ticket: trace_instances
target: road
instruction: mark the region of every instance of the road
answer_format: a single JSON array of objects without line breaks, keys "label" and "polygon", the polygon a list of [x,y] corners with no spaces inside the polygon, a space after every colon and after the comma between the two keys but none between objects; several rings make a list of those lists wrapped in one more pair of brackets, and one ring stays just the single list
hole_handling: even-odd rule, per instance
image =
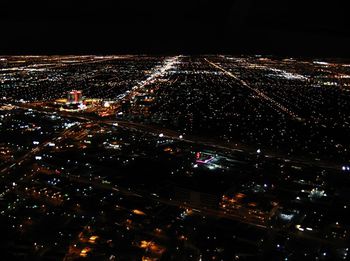
[{"label": "road", "polygon": [[26,161],[33,158],[36,155],[50,143],[54,143],[60,137],[64,138],[71,131],[79,126],[80,125],[76,124],[66,129],[61,132],[56,134],[54,138],[53,136],[50,140],[43,142],[36,147],[35,147],[24,155],[18,158],[13,162],[4,167],[0,170],[0,174],[3,175],[18,166],[23,164]]},{"label": "road", "polygon": [[[216,218],[222,218],[234,220],[243,223],[248,224],[261,229],[268,229],[276,233],[288,233],[259,222],[254,222],[254,218],[250,219],[231,213],[227,213],[219,209],[214,209],[174,200],[166,198],[161,198],[154,195],[147,191],[136,190],[129,188],[125,188],[112,184],[104,184],[99,181],[78,177],[79,176],[66,175],[62,173],[61,175],[71,180],[82,184],[91,185],[97,188],[109,190],[129,196],[142,198],[167,205],[182,208],[188,208],[195,209],[199,215],[210,216]],[[225,146],[216,145],[198,138],[187,136],[186,139],[180,138],[178,134],[174,131],[165,129],[157,126],[151,126],[138,123],[123,121],[101,120],[96,120],[95,118],[65,113],[65,117],[82,120],[86,122],[94,121],[95,123],[113,126],[117,121],[118,127],[145,132],[158,136],[159,133],[163,133],[165,137],[175,140],[179,140],[190,143],[207,146],[212,148],[229,150],[233,149]],[[42,143],[18,159],[10,166],[4,168],[0,171],[2,174],[10,171],[15,167],[22,164],[26,161],[33,158],[33,156],[42,150],[51,142],[61,143],[74,129],[81,126],[77,124],[66,129],[56,135],[48,141]],[[288,232],[289,235],[297,238],[301,237],[319,241],[323,243],[329,244],[332,242],[309,235],[298,233]]]},{"label": "road", "polygon": [[263,92],[257,89],[250,86],[247,82],[242,79],[241,79],[232,73],[226,70],[222,67],[221,66],[210,61],[206,58],[203,59],[212,66],[220,70],[230,77],[233,78],[241,84],[241,86],[248,88],[250,90],[259,96],[259,97],[268,102],[272,105],[279,111],[288,115],[294,119],[300,121],[304,120],[297,115],[297,114],[270,97]]},{"label": "road", "polygon": [[[122,120],[118,120],[104,119],[97,116],[83,115],[78,113],[61,111],[53,111],[52,109],[43,107],[34,107],[28,104],[19,103],[15,105],[19,108],[30,109],[42,113],[52,114],[53,112],[58,113],[63,117],[69,118],[73,120],[82,121],[91,121],[95,123],[108,125],[110,126],[117,123],[118,127],[150,134],[156,136],[162,133],[164,138],[168,138],[173,140],[185,142],[201,146],[205,146],[209,149],[213,149],[231,152],[242,152],[252,155],[256,155],[256,148],[235,142],[229,143],[215,139],[211,139],[192,135],[184,135],[184,137],[180,138],[181,133],[160,126]],[[292,164],[300,164],[332,170],[336,170],[337,171],[341,169],[342,165],[334,162],[325,162],[302,158],[293,157],[274,151],[268,151],[264,150],[265,154],[263,156],[283,161],[287,161]]]}]

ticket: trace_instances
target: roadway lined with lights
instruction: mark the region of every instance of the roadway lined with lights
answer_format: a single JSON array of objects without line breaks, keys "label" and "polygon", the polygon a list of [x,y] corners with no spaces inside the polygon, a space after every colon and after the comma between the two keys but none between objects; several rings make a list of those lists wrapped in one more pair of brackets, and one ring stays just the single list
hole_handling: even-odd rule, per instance
[{"label": "roadway lined with lights", "polygon": [[[1,169],[0,172],[2,174],[3,174],[9,171],[15,167],[22,164],[27,160],[34,156],[35,155],[51,143],[58,140],[60,136],[61,137],[64,137],[75,128],[76,128],[81,125],[77,124],[75,124],[65,129],[61,132],[55,135],[56,136],[52,138],[48,141],[44,142],[40,144],[36,147],[31,150],[21,157],[17,159],[14,163],[12,162],[10,166],[7,166]],[[5,177],[3,176],[2,176],[3,178]]]},{"label": "roadway lined with lights", "polygon": [[214,67],[220,70],[230,77],[233,78],[241,83],[241,85],[256,93],[258,96],[267,101],[280,111],[288,115],[294,119],[299,121],[303,119],[298,116],[298,115],[275,100],[268,96],[263,92],[250,86],[247,82],[241,79],[232,73],[226,70],[220,66],[210,61],[206,58],[204,58],[204,60]]},{"label": "roadway lined with lights", "polygon": [[[161,134],[162,137],[194,144],[206,146],[221,150],[226,150],[234,152],[241,151],[254,155],[256,154],[256,149],[242,144],[218,143],[218,141],[206,139],[204,138],[191,135],[186,135],[184,136],[177,132],[160,126],[144,124],[142,123],[127,121],[106,119],[102,120],[95,117],[85,115],[83,116],[78,114],[60,111],[59,114],[63,117],[71,118],[75,120],[88,121],[92,120],[96,123],[101,124],[105,124],[111,126],[116,126],[123,128],[146,133],[157,136]],[[313,161],[302,158],[291,157],[284,155],[265,151],[265,155],[268,157],[277,159],[282,161],[287,160],[293,162],[312,166],[338,170],[341,168],[341,165],[330,162],[325,162]],[[16,103],[17,108],[31,109],[38,112],[49,114],[53,112],[46,108],[42,107],[39,109],[26,104]]]},{"label": "roadway lined with lights", "polygon": [[147,86],[152,84],[158,79],[163,77],[167,72],[169,70],[178,62],[179,56],[174,56],[176,57],[171,57],[164,60],[161,66],[155,66],[152,71],[148,78],[144,80],[139,82],[138,84],[133,87],[132,86],[132,91],[128,90],[122,94],[118,96],[120,100],[121,99],[124,98],[129,95],[128,99],[132,100],[137,95],[137,91]]}]

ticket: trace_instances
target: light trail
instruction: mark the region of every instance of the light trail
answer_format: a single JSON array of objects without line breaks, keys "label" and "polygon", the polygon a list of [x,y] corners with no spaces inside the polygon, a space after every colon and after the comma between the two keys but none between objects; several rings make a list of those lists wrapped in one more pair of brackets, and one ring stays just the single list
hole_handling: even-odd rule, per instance
[{"label": "light trail", "polygon": [[295,113],[278,102],[267,95],[261,91],[252,87],[245,81],[241,79],[232,73],[226,70],[220,66],[210,61],[206,58],[204,58],[204,60],[214,67],[220,70],[226,74],[227,75],[233,78],[241,83],[241,85],[256,93],[259,97],[267,101],[280,111],[288,115],[294,119],[299,121],[303,119],[300,117]]}]

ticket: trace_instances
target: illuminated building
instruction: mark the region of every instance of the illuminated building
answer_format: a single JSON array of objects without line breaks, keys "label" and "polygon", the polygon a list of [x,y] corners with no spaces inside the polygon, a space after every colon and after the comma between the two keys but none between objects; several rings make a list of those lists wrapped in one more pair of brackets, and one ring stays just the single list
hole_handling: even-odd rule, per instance
[{"label": "illuminated building", "polygon": [[78,90],[73,90],[69,92],[68,93],[68,97],[67,102],[70,103],[80,103],[82,100],[82,91]]}]

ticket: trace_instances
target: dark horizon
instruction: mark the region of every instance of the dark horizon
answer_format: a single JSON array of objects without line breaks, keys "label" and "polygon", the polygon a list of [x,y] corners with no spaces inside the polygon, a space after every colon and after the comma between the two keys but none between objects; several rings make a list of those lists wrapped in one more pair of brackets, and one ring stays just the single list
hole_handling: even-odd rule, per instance
[{"label": "dark horizon", "polygon": [[306,4],[299,1],[280,3],[274,0],[260,2],[253,0],[246,1],[238,0],[232,2],[224,0],[213,2],[208,0],[187,2],[182,0],[172,3],[164,3],[132,1],[116,3],[104,0],[69,3],[68,1],[44,3],[37,2],[22,4],[17,1],[4,0],[0,5],[2,12],[0,20],[3,26],[0,54],[4,55],[27,54],[166,54],[254,54],[301,57],[349,58],[350,35],[346,20],[346,9],[340,1],[334,1],[328,5],[312,1]]}]

